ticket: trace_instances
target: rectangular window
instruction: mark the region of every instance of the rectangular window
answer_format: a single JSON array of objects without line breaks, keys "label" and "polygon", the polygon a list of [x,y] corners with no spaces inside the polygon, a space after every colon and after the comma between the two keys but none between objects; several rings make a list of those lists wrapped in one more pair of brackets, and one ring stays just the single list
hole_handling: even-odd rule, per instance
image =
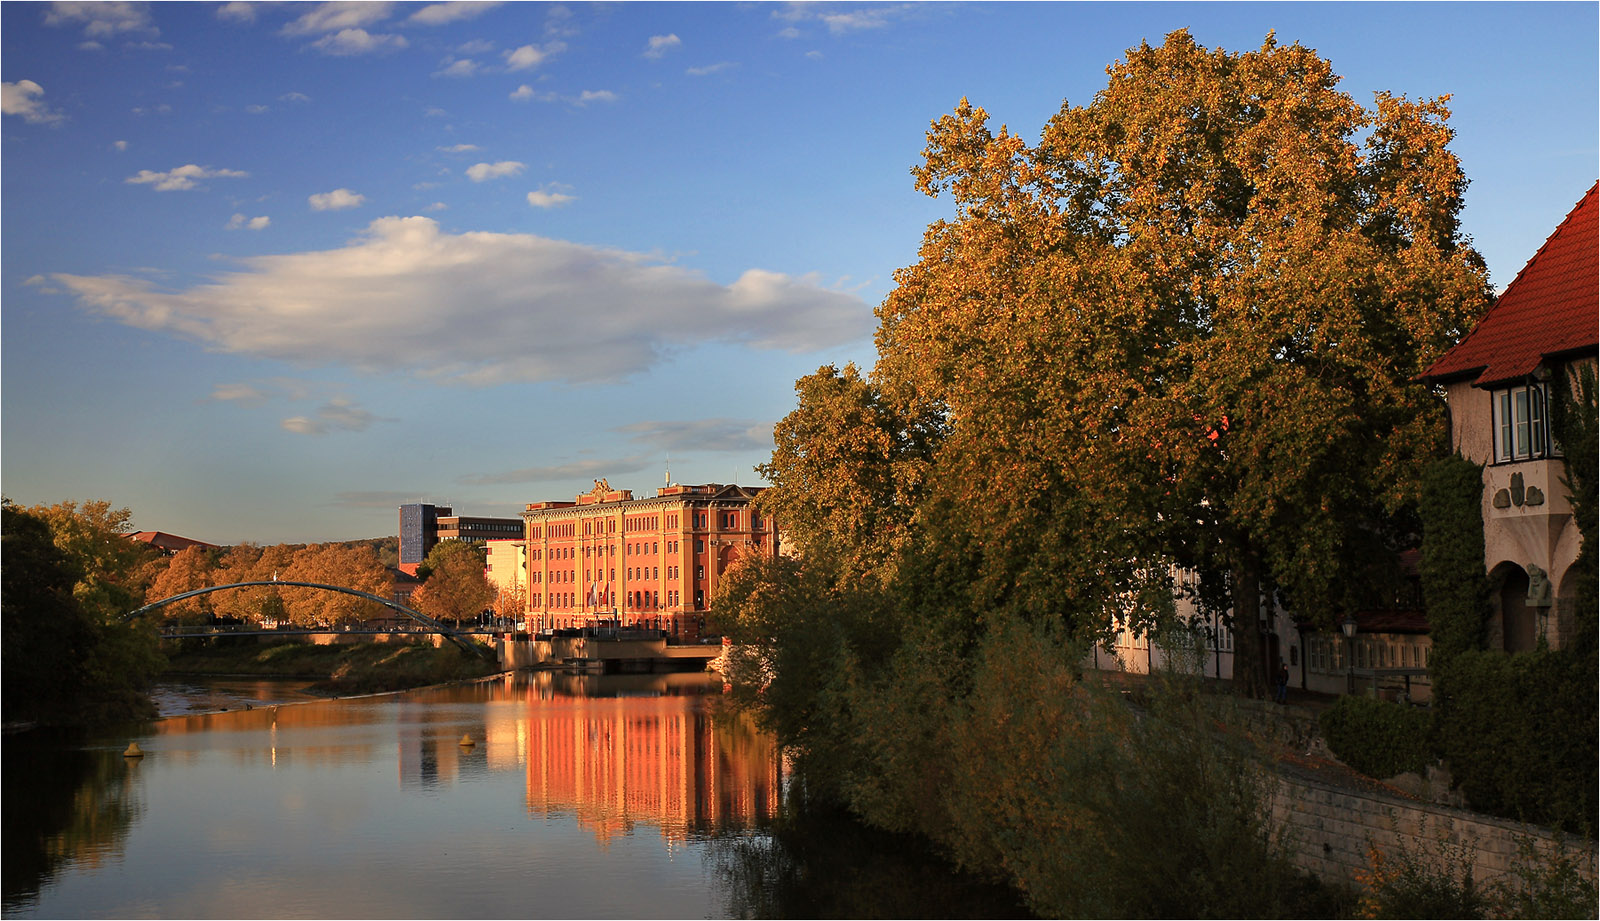
[{"label": "rectangular window", "polygon": [[1551,441],[1548,423],[1548,394],[1545,384],[1537,383],[1493,392],[1492,399],[1495,462],[1507,462],[1555,455]]}]

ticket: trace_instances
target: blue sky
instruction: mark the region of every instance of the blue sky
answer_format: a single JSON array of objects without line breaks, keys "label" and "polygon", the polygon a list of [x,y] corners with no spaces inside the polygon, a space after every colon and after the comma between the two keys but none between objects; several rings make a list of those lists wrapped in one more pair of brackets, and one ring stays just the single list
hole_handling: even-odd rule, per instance
[{"label": "blue sky", "polygon": [[1064,101],[1088,103],[1125,49],[1186,27],[1203,46],[1257,48],[1267,33],[1317,49],[1364,105],[1381,89],[1416,98],[1451,93],[1455,147],[1471,180],[1463,223],[1503,287],[1600,173],[1596,3],[1252,4],[796,4],[6,3],[0,9],[4,114],[0,121],[0,350],[0,487],[21,504],[104,497],[134,510],[136,525],[220,543],[336,540],[396,533],[398,504],[423,499],[469,514],[515,515],[527,501],[570,498],[599,477],[649,495],[670,465],[675,482],[759,482],[751,468],[769,456],[771,424],[794,407],[793,380],[826,363],[871,365],[873,310],[915,255],[924,227],[951,207],[916,193],[909,178],[929,123],[966,97],[1030,140]]}]

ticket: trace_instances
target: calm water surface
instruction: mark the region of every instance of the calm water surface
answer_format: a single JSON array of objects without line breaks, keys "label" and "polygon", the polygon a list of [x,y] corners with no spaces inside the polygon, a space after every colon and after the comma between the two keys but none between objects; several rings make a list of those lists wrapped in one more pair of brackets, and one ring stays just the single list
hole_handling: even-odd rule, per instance
[{"label": "calm water surface", "polygon": [[[163,710],[227,706],[229,712],[174,717],[98,740],[71,744],[14,736],[4,744],[6,917],[423,917],[672,918],[802,915],[996,916],[1018,913],[1008,894],[958,881],[944,866],[863,832],[806,822],[793,832],[775,832],[786,778],[771,741],[736,716],[716,715],[721,680],[705,675],[586,676],[536,672],[445,688],[357,699],[288,703],[304,696],[295,686],[166,688]],[[141,761],[122,757],[130,740],[148,753]]]}]

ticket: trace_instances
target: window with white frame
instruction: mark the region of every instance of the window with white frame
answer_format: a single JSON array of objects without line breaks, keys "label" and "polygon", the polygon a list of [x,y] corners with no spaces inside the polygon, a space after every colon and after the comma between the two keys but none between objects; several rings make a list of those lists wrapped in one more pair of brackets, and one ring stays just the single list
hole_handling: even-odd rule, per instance
[{"label": "window with white frame", "polygon": [[1548,423],[1548,393],[1545,384],[1535,383],[1492,392],[1494,447],[1494,460],[1498,463],[1550,456],[1554,453]]}]

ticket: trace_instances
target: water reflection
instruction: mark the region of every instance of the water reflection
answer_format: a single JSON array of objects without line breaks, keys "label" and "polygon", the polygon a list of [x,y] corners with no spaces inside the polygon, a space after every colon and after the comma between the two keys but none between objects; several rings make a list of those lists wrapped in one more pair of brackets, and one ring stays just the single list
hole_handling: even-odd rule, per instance
[{"label": "water reflection", "polygon": [[[8,739],[5,748],[5,917],[579,917],[1008,916],[1017,912],[1014,896],[964,880],[909,841],[876,835],[835,816],[820,820],[781,803],[789,782],[770,740],[741,719],[717,712],[721,681],[707,675],[601,676],[541,672],[395,695],[273,706],[173,718],[87,744]],[[124,761],[122,751],[133,738],[149,753],[143,761]]]},{"label": "water reflection", "polygon": [[5,741],[3,848],[0,853],[3,876],[3,900],[5,915],[30,902],[66,863],[91,871],[116,856],[127,831],[143,811],[130,772],[131,764],[117,753],[80,750],[62,739],[18,736]]}]

